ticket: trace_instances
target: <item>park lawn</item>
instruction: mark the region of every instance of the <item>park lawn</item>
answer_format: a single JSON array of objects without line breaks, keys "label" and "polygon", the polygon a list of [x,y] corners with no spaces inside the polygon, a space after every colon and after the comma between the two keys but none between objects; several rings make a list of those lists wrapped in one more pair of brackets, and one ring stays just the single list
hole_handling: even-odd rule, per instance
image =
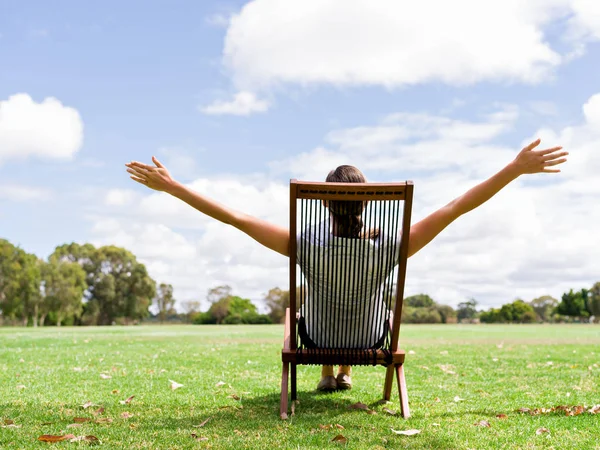
[{"label": "park lawn", "polygon": [[[385,370],[381,367],[357,367],[353,373],[353,390],[319,395],[314,389],[319,377],[319,367],[299,366],[299,403],[288,421],[281,421],[278,416],[281,369],[280,356],[283,326],[266,326],[165,326],[50,328],[38,329],[0,328],[0,449],[33,449],[49,445],[36,440],[43,434],[93,435],[99,439],[99,448],[134,449],[239,448],[436,448],[444,449],[527,448],[600,448],[600,414],[585,413],[568,417],[563,410],[536,415],[516,411],[520,408],[549,408],[561,405],[600,405],[600,325],[403,325],[400,344],[408,353],[405,367],[412,417],[407,420],[389,414],[383,409],[400,410],[396,391],[391,403],[380,405]],[[59,442],[52,448],[72,448],[90,445],[85,442]],[[392,430],[422,430],[414,436],[395,435]],[[76,427],[68,427],[76,417],[93,419]],[[374,413],[348,407],[358,402],[366,404]],[[332,441],[339,434],[348,440],[345,445]],[[183,385],[173,391],[170,379]],[[473,425],[482,421],[489,422],[490,427]],[[535,434],[542,427],[550,432]],[[133,395],[131,403],[120,403]],[[94,415],[102,407],[104,412]]]}]

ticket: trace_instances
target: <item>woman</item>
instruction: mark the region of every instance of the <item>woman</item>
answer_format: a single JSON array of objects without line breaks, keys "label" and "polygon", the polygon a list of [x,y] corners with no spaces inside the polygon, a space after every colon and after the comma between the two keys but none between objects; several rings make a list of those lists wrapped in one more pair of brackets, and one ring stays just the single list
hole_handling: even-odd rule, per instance
[{"label": "woman", "polygon": [[[426,245],[451,223],[459,217],[486,202],[508,184],[524,174],[545,173],[557,173],[561,171],[554,167],[564,163],[568,154],[560,146],[542,150],[534,150],[541,143],[539,138],[521,150],[513,161],[506,165],[502,170],[412,226],[410,230],[408,257],[412,256]],[[268,248],[289,257],[290,237],[288,229],[231,209],[190,189],[174,180],[168,170],[153,156],[154,166],[136,162],[126,164],[130,177],[135,181],[157,191],[164,191],[180,199],[201,212],[219,221],[234,226]],[[339,366],[337,379],[333,377],[333,367],[324,365],[318,389],[325,390],[351,387],[350,366]],[[360,182],[365,180],[361,173],[356,169],[346,171],[338,169],[330,174],[327,181],[350,182]]]}]

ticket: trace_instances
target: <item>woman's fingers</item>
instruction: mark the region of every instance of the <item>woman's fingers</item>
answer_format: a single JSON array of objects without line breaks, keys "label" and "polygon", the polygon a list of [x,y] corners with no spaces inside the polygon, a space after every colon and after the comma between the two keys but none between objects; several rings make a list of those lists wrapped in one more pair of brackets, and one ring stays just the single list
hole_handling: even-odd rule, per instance
[{"label": "woman's fingers", "polygon": [[542,156],[545,156],[551,154],[560,150],[564,147],[561,146],[557,146],[555,147],[543,150],[537,151],[538,154]]},{"label": "woman's fingers", "polygon": [[161,168],[165,168],[158,160],[155,156],[152,156],[152,161],[155,163],[156,167]]},{"label": "woman's fingers", "polygon": [[559,169],[546,169],[546,168],[542,170],[542,173],[558,173],[562,171]]},{"label": "woman's fingers", "polygon": [[143,179],[132,175],[133,176],[130,176],[131,179],[141,184],[146,185],[147,185],[147,181]]},{"label": "woman's fingers", "polygon": [[570,154],[567,152],[558,152],[557,154],[556,150],[554,153],[544,154],[546,155],[542,156],[542,161],[544,161],[544,162],[552,160],[563,157],[567,156]]},{"label": "woman's fingers", "polygon": [[148,173],[137,168],[129,168],[128,167],[127,172],[139,178],[146,178]]},{"label": "woman's fingers", "polygon": [[155,167],[140,162],[134,161],[133,161],[126,166],[130,167],[134,167],[143,170],[148,171],[152,171]]},{"label": "woman's fingers", "polygon": [[548,167],[557,165],[565,162],[568,160],[565,158],[560,158],[562,159],[558,159],[544,162],[544,167]]},{"label": "woman's fingers", "polygon": [[523,148],[523,151],[529,151],[536,147],[540,144],[541,140],[541,139],[538,138],[538,139],[534,141],[527,146]]}]

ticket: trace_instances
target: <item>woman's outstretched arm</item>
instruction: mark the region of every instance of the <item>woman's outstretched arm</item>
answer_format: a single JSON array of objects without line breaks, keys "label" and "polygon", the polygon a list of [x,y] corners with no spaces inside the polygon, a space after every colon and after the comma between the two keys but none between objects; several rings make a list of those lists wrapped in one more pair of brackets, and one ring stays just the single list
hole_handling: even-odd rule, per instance
[{"label": "woman's outstretched arm", "polygon": [[410,234],[408,256],[412,256],[426,245],[451,223],[459,217],[485,203],[503,188],[521,175],[537,173],[557,173],[561,170],[552,168],[565,162],[568,152],[561,151],[562,147],[555,147],[543,150],[534,150],[540,143],[539,139],[522,149],[515,159],[495,175],[471,189],[448,204],[411,227]]},{"label": "woman's outstretched arm", "polygon": [[217,220],[235,227],[242,231],[263,245],[285,256],[289,256],[289,230],[255,217],[231,209],[190,189],[173,179],[168,171],[157,159],[153,157],[154,166],[136,162],[127,163],[127,171],[131,174],[131,178],[137,182],[157,191],[164,191],[185,202],[199,211]]}]

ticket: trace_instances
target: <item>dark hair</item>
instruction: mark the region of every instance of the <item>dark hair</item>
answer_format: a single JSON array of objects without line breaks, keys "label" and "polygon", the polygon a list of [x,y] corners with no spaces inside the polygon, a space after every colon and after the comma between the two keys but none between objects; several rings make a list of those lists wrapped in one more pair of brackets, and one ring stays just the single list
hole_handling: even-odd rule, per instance
[{"label": "dark hair", "polygon": [[[378,235],[378,230],[370,231],[366,234],[362,233],[363,226],[362,213],[367,203],[362,201],[331,200],[328,205],[331,213],[334,217],[335,234],[341,237],[356,238],[364,237],[373,238]],[[363,183],[368,182],[360,170],[353,166],[347,165],[342,165],[331,171],[326,178],[326,182],[357,183]]]}]

